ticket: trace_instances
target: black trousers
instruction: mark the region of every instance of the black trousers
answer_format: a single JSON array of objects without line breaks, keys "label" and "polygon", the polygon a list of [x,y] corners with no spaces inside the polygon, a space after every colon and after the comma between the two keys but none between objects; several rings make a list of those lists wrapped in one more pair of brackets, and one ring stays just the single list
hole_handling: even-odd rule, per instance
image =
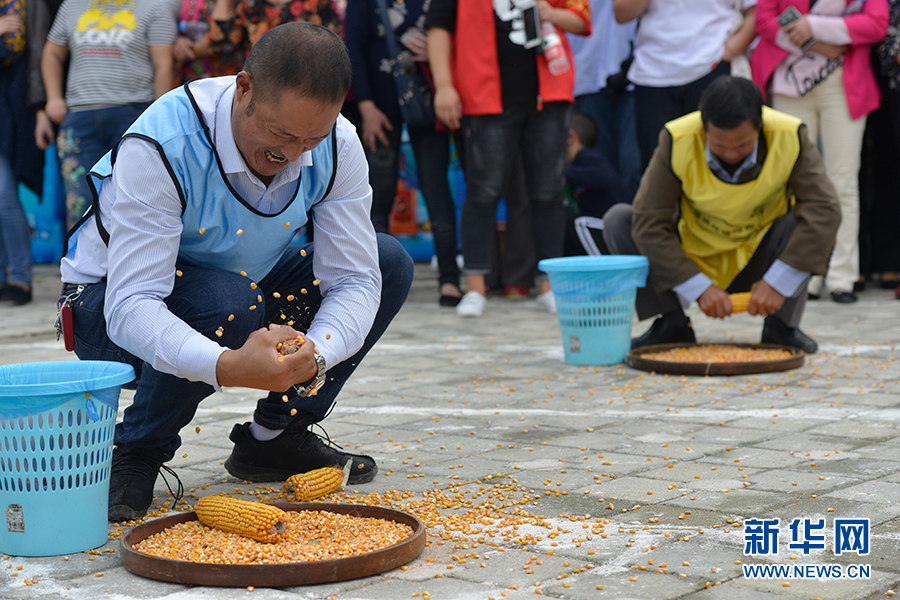
[{"label": "black trousers", "polygon": [[[731,283],[726,291],[731,294],[750,291],[752,284],[761,279],[772,264],[782,253],[797,223],[793,213],[789,212],[774,223],[764,237],[750,261]],[[632,206],[627,204],[616,204],[604,216],[604,224],[603,235],[610,252],[614,254],[640,254],[631,236]],[[646,287],[637,289],[636,310],[639,319],[643,320],[657,315],[675,311],[683,312],[676,293],[670,290],[662,292],[655,291],[651,264],[651,273]],[[774,315],[789,327],[798,327],[806,305],[808,280],[798,288],[793,297],[786,298],[784,304]]]}]

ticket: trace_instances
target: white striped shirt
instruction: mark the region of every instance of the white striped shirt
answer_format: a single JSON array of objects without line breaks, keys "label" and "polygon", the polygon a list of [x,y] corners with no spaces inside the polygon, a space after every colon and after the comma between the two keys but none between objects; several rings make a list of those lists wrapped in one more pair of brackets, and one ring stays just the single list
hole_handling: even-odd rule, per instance
[{"label": "white striped shirt", "polygon": [[70,63],[67,79],[66,100],[69,109],[75,111],[137,103],[151,103],[155,97],[154,80],[154,69],[150,53],[150,46],[172,46],[177,36],[177,27],[171,11],[165,3],[158,0],[65,0],[60,7],[47,38],[51,42],[69,49]]},{"label": "white striped shirt", "polygon": [[[164,302],[174,288],[176,262],[182,229],[181,204],[177,191],[155,147],[144,140],[129,138],[120,146],[112,176],[103,186],[100,194],[101,218],[110,235],[109,249],[102,242],[93,219],[81,230],[74,256],[61,261],[62,280],[67,283],[95,283],[108,276],[105,310],[109,338],[122,348],[148,362],[158,371],[209,383],[218,389],[215,370],[218,357],[227,349],[198,332],[169,311]],[[372,324],[380,302],[381,282],[375,233],[370,218],[372,196],[364,151],[353,126],[340,115],[337,122],[338,170],[332,190],[326,198],[314,206],[311,214],[316,233],[313,268],[324,298],[307,334],[330,368],[354,354],[360,348]],[[234,77],[222,77],[218,94],[197,101],[208,124],[229,183],[253,206],[268,215],[283,208],[292,195],[301,165],[312,164],[309,151],[276,176],[268,188],[249,170],[234,142],[231,127],[231,108],[234,95]]]}]

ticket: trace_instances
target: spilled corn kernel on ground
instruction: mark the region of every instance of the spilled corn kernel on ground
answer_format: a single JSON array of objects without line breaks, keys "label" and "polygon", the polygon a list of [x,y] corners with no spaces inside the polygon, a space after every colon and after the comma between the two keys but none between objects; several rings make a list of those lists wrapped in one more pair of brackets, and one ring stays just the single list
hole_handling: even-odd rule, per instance
[{"label": "spilled corn kernel on ground", "polygon": [[[0,598],[103,598],[227,597],[369,600],[397,599],[496,600],[542,596],[573,599],[615,598],[703,600],[757,598],[887,599],[900,581],[900,510],[896,503],[900,474],[897,411],[900,400],[900,366],[893,332],[898,304],[886,290],[865,291],[851,311],[830,301],[810,303],[803,325],[823,350],[795,371],[732,377],[679,377],[637,372],[620,365],[582,368],[564,365],[559,330],[552,316],[535,311],[533,299],[516,302],[490,298],[485,317],[473,326],[436,307],[435,273],[418,271],[411,299],[346,387],[333,414],[324,422],[330,436],[346,450],[373,455],[382,469],[375,481],[328,496],[326,502],[378,504],[417,513],[427,525],[427,545],[420,557],[402,568],[364,579],[310,587],[221,591],[157,582],[132,575],[122,567],[116,539],[133,524],[111,524],[109,545],[66,557],[0,559]],[[221,465],[230,450],[228,431],[251,414],[258,393],[228,388],[205,401],[193,422],[182,432],[183,444],[172,463],[189,490],[179,509],[188,509],[200,496],[223,493],[248,500],[278,501],[281,485],[259,486],[230,479]],[[744,521],[752,517],[797,518],[859,517],[872,519],[872,553],[866,558],[815,551],[809,556],[788,548],[783,536],[778,558],[764,559],[743,556]],[[740,571],[744,564],[763,562],[794,564],[872,564],[872,577],[857,581],[747,580]],[[758,342],[762,319],[743,314],[717,322],[690,312],[699,341]],[[71,360],[48,336],[8,338],[8,328],[0,327],[0,361]],[[159,479],[153,515],[172,514],[165,484]],[[15,318],[16,328],[41,321],[36,318]],[[650,323],[639,323],[633,333],[640,334]]]}]

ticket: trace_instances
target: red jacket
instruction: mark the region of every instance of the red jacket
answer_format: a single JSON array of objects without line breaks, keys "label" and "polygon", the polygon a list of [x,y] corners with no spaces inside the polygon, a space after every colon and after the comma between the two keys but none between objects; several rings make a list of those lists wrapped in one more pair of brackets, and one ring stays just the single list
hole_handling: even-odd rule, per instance
[{"label": "red jacket", "polygon": [[[852,41],[844,54],[843,73],[845,92],[851,119],[857,119],[879,108],[881,97],[870,60],[870,45],[884,39],[889,21],[887,0],[865,0],[862,12],[843,17]],[[804,15],[809,12],[809,0],[759,0],[756,9],[756,28],[760,36],[760,41],[751,57],[752,78],[765,94],[768,82],[777,67],[790,54],[775,44],[775,37],[780,27],[776,18],[787,6],[793,5]],[[848,6],[852,0],[847,0]]]},{"label": "red jacket", "polygon": [[[497,49],[497,43],[493,3],[487,0],[458,0],[456,25],[453,40],[452,69],[454,86],[461,98],[463,115],[479,115],[498,114],[503,111],[501,85]],[[562,101],[574,102],[574,86],[575,72],[573,56],[565,33],[557,29],[571,66],[567,72],[559,75],[552,75],[543,54],[537,53],[539,92],[537,102],[539,109],[543,102]],[[588,26],[587,36],[591,29],[590,6],[587,0],[548,0],[555,8],[564,8],[576,13]]]}]

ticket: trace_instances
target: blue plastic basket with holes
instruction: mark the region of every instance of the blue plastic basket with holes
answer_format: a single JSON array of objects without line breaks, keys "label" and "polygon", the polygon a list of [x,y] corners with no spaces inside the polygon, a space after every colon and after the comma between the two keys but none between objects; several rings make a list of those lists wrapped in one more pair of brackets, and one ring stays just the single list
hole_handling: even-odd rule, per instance
[{"label": "blue plastic basket with holes", "polygon": [[108,493],[114,430],[121,386],[135,379],[134,369],[128,364],[99,361],[68,361],[63,362],[29,363],[0,366],[0,508],[3,520],[0,524],[0,552],[18,556],[44,556],[74,553],[98,547],[107,542]]},{"label": "blue plastic basket with holes", "polygon": [[627,255],[605,255],[544,259],[539,262],[539,269],[547,273],[555,298],[566,363],[573,365],[607,365],[621,363],[629,349],[637,287],[645,287],[649,269],[647,257]]}]

